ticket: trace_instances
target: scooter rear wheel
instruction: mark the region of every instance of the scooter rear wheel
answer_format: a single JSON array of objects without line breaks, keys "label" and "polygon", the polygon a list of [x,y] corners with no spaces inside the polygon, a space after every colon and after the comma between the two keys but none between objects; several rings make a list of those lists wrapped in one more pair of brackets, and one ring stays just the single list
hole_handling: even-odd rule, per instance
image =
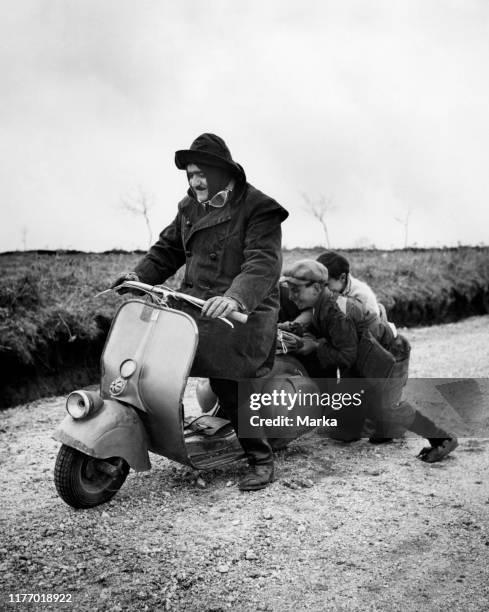
[{"label": "scooter rear wheel", "polygon": [[124,459],[117,457],[106,459],[100,459],[89,456],[76,449],[62,444],[57,457],[54,473],[54,480],[57,491],[60,496],[66,503],[74,508],[90,508],[107,502],[115,495],[125,481],[129,471],[129,466]]}]

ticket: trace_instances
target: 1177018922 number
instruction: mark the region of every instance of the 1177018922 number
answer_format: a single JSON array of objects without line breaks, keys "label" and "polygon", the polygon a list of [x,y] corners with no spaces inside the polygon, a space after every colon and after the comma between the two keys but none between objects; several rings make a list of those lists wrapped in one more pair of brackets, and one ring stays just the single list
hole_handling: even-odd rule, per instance
[{"label": "1177018922 number", "polygon": [[9,603],[72,603],[72,594],[68,593],[9,593]]}]

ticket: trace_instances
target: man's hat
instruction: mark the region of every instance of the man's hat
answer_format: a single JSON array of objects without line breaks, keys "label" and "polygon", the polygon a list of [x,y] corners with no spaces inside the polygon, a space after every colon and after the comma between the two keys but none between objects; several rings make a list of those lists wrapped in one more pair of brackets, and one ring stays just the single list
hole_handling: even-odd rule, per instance
[{"label": "man's hat", "polygon": [[188,164],[194,163],[198,165],[199,163],[225,169],[233,175],[245,179],[245,174],[243,168],[238,163],[233,160],[229,149],[222,138],[214,134],[208,133],[204,133],[194,140],[189,149],[176,151],[175,156],[175,164],[180,170],[185,170]]},{"label": "man's hat", "polygon": [[305,282],[318,282],[324,284],[328,281],[328,272],[327,268],[317,261],[310,259],[304,259],[296,262],[284,270],[281,281],[293,284],[299,285]]}]

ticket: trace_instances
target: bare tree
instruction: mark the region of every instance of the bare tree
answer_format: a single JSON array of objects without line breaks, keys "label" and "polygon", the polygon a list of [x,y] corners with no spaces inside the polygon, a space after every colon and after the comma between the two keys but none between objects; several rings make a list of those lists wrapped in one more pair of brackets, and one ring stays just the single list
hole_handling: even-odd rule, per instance
[{"label": "bare tree", "polygon": [[148,234],[148,248],[152,243],[152,231],[149,213],[154,204],[152,199],[140,185],[137,188],[125,196],[121,197],[121,202],[120,207],[124,210],[135,216],[142,216],[145,222]]},{"label": "bare tree", "polygon": [[408,244],[408,239],[409,223],[411,212],[412,212],[410,208],[408,208],[403,217],[394,217],[394,219],[402,225],[404,230],[404,247],[402,248],[407,248]]},{"label": "bare tree", "polygon": [[313,216],[321,225],[325,235],[326,244],[326,248],[330,249],[330,244],[328,228],[329,214],[336,208],[333,204],[333,200],[332,195],[326,198],[323,194],[316,199],[310,198],[307,194],[303,193],[302,196],[305,202],[304,210]]}]

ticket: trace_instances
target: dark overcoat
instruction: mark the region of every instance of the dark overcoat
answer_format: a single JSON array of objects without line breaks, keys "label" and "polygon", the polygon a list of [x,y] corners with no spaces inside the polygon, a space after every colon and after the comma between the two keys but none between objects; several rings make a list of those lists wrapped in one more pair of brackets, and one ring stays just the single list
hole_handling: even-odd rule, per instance
[{"label": "dark overcoat", "polygon": [[186,263],[185,274],[180,291],[205,300],[214,296],[223,295],[235,298],[249,316],[246,324],[235,323],[234,330],[221,321],[204,317],[195,309],[180,306],[196,319],[199,330],[199,343],[191,375],[235,380],[265,375],[273,364],[279,303],[278,285],[281,269],[281,224],[288,216],[287,211],[274,200],[243,180],[237,182],[231,196],[223,207],[206,210],[194,197],[190,190],[178,206],[178,212],[173,222],[161,232],[159,238],[135,269],[141,281],[151,284],[162,283]]}]

